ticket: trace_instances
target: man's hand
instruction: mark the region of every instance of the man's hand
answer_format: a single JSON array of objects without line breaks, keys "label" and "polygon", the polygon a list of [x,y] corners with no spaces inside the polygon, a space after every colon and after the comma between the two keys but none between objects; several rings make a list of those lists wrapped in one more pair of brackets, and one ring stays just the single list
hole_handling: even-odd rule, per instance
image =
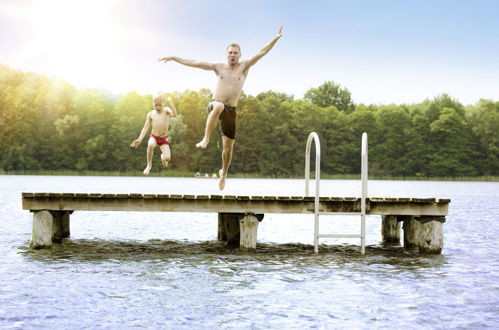
[{"label": "man's hand", "polygon": [[283,27],[281,24],[280,27],[276,37],[278,38],[282,37],[282,31]]},{"label": "man's hand", "polygon": [[130,145],[131,148],[137,148],[140,144],[141,142],[137,139],[138,140],[134,140]]},{"label": "man's hand", "polygon": [[173,59],[173,57],[171,56],[169,57],[164,57],[157,60],[160,62],[165,62],[165,63],[169,61],[172,61]]}]

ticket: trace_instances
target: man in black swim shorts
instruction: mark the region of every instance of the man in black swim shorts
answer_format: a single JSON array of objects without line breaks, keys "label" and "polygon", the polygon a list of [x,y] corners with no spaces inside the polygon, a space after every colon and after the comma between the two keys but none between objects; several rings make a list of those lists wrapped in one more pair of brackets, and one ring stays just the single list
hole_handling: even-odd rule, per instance
[{"label": "man in black swim shorts", "polygon": [[[227,137],[231,139],[235,139],[236,131],[236,107],[224,106],[223,110],[219,116],[219,120],[221,128],[222,135]],[[207,109],[209,114],[213,109],[214,105],[217,101],[213,100],[208,104]]]},{"label": "man in black swim shorts", "polygon": [[282,24],[276,36],[254,56],[247,60],[240,62],[241,50],[238,44],[231,44],[226,48],[227,63],[211,63],[185,59],[173,56],[171,57],[164,57],[158,60],[164,62],[173,61],[188,66],[213,71],[217,77],[217,85],[213,97],[214,101],[210,102],[208,106],[209,114],[206,123],[204,138],[195,146],[200,149],[205,149],[209,142],[210,137],[219,120],[221,125],[223,137],[222,167],[219,172],[220,179],[219,184],[219,189],[224,190],[226,178],[231,161],[233,146],[235,140],[236,126],[236,106],[246,78],[249,70],[256,63],[271,50],[282,35]]}]

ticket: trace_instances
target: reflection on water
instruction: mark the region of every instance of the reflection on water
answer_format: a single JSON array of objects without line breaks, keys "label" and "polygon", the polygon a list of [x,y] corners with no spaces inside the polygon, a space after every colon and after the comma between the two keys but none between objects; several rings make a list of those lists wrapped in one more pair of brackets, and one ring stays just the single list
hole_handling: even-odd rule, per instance
[{"label": "reflection on water", "polygon": [[[293,328],[499,328],[499,256],[495,242],[499,234],[499,187],[498,183],[406,182],[372,182],[370,189],[375,195],[441,197],[453,199],[448,220],[444,226],[445,244],[442,256],[419,255],[398,245],[381,245],[380,240],[380,220],[375,217],[368,217],[368,243],[365,256],[360,255],[358,241],[324,241],[318,254],[313,253],[312,236],[312,220],[293,216],[267,216],[259,226],[257,252],[244,253],[216,241],[216,219],[207,214],[176,214],[113,212],[75,212],[72,217],[70,238],[48,250],[29,250],[28,245],[31,228],[31,213],[21,210],[20,191],[110,191],[167,193],[176,191],[213,193],[208,180],[153,178],[106,178],[0,177],[0,199],[3,203],[0,214],[0,328],[92,328]],[[268,187],[277,194],[281,191],[300,194],[302,182],[294,180],[234,180],[233,194],[238,194],[238,189],[257,194]],[[325,191],[355,195],[357,188],[349,181],[324,181]],[[330,228],[350,231],[351,224],[340,222]]]}]

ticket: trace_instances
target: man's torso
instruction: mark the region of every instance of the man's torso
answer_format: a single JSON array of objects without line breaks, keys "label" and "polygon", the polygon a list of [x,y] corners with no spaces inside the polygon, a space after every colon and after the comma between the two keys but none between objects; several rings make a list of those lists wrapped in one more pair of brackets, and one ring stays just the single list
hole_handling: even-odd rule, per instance
[{"label": "man's torso", "polygon": [[227,64],[216,64],[216,72],[218,80],[213,98],[218,101],[222,102],[226,105],[231,106],[236,106],[247,76],[248,71],[246,69],[246,62],[240,62],[237,66],[231,67]]}]

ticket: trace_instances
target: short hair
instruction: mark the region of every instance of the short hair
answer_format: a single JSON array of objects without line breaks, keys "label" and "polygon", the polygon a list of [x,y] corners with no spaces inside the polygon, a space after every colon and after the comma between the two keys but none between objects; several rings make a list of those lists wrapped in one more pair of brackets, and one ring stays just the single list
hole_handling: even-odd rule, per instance
[{"label": "short hair", "polygon": [[163,93],[159,92],[155,94],[154,94],[152,98],[153,103],[155,103],[156,99],[160,99],[164,104],[165,99]]},{"label": "short hair", "polygon": [[232,43],[228,45],[226,49],[227,52],[228,48],[233,47],[234,47],[238,48],[240,53],[241,53],[241,49],[240,46],[236,43]]}]

